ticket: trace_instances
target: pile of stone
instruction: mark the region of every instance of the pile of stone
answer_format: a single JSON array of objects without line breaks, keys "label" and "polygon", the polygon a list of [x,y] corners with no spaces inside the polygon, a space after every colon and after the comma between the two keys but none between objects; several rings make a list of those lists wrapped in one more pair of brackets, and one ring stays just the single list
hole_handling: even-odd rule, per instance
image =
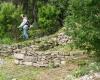
[{"label": "pile of stone", "polygon": [[0,56],[6,56],[10,55],[13,51],[13,47],[12,47],[8,45],[3,45],[1,46],[0,44]]},{"label": "pile of stone", "polygon": [[76,59],[76,54],[78,56],[83,54],[83,52],[71,52],[67,53],[55,51],[39,51],[35,50],[39,47],[33,46],[29,47],[27,47],[20,49],[16,49],[14,52],[15,64],[26,65],[28,65],[38,67],[47,67],[52,65],[54,67],[58,66],[65,65],[66,61],[72,59],[74,59],[74,56]]},{"label": "pile of stone", "polygon": [[56,51],[54,54],[47,52],[43,53],[45,52],[39,52],[38,51],[34,52],[26,53],[27,52],[14,53],[15,60],[15,64],[28,65],[34,66],[37,67],[47,67],[51,65],[54,66],[60,66],[60,64],[65,64],[65,56],[63,55],[59,55]]},{"label": "pile of stone", "polygon": [[81,77],[81,78],[75,80],[100,80],[100,73],[98,72],[99,73],[94,73],[87,75]]},{"label": "pile of stone", "polygon": [[64,79],[61,80],[100,80],[100,72],[96,72],[98,73],[90,73],[81,77],[77,78],[73,75],[69,75],[71,74],[67,75]]},{"label": "pile of stone", "polygon": [[[38,46],[38,50],[46,50],[56,47],[54,46],[62,45],[66,45],[66,43],[70,43],[71,42],[71,38],[63,33],[59,33],[58,35],[52,38],[44,40],[40,40],[41,43],[43,43],[43,44],[38,44],[39,48]],[[0,45],[0,55],[5,56],[11,55],[12,54],[14,50],[19,49],[21,49],[27,46],[27,47],[31,47],[30,46],[35,44],[33,43],[38,43],[35,41],[36,42],[32,41],[31,42],[25,43],[19,43],[11,45],[7,45],[3,44],[5,45]],[[43,42],[43,41],[44,41],[45,42]],[[36,46],[37,45],[35,45],[35,46]]]},{"label": "pile of stone", "polygon": [[[4,45],[0,45],[0,56],[6,56],[13,55],[13,54],[15,50],[24,48],[26,46],[24,44],[20,44],[8,45],[2,44]],[[37,46],[35,45],[29,45],[29,47],[34,47],[32,48],[37,49]]]},{"label": "pile of stone", "polygon": [[59,44],[60,44],[66,45],[66,43],[71,43],[72,41],[71,37],[68,36],[63,33],[60,33],[57,38],[58,45]]}]

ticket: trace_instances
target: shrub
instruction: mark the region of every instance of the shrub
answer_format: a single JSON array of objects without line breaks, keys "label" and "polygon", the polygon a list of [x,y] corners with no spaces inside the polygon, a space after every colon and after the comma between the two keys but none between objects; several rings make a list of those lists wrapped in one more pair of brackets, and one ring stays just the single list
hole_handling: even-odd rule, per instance
[{"label": "shrub", "polygon": [[100,1],[96,0],[95,1],[93,0],[82,0],[84,1],[78,0],[69,0],[69,5],[67,13],[69,15],[65,18],[65,22],[64,27],[65,25],[67,29],[66,33],[70,35],[74,37],[73,38],[78,47],[84,48],[88,50],[88,51],[91,50],[95,50],[100,52],[100,39],[99,34],[100,36],[100,30],[99,32],[100,28],[99,29],[100,21],[100,9],[99,7]]},{"label": "shrub", "polygon": [[0,43],[5,44],[11,44],[13,42],[11,38],[7,37],[2,38],[4,39],[0,39]]},{"label": "shrub", "polygon": [[38,10],[38,22],[41,30],[42,29],[43,31],[43,28],[46,33],[47,34],[55,32],[59,27],[59,22],[57,21],[59,13],[59,10],[54,6],[49,4],[45,4],[47,5],[41,6]]},{"label": "shrub", "polygon": [[16,35],[19,33],[17,29],[18,23],[19,25],[20,17],[19,19],[21,12],[22,14],[22,10],[21,7],[16,8],[12,3],[1,3],[0,6],[0,37],[2,41],[2,39],[5,40],[2,38],[6,37],[11,38],[16,38]]}]

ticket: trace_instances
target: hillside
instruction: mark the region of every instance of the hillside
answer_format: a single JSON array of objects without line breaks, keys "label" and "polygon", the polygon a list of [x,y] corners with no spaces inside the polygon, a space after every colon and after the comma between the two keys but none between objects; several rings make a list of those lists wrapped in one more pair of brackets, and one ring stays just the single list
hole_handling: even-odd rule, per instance
[{"label": "hillside", "polygon": [[0,80],[100,80],[100,0],[0,0]]},{"label": "hillside", "polygon": [[[90,74],[91,70],[93,74],[98,71],[100,70],[99,63],[95,62],[94,61],[92,57],[89,57],[89,55],[87,55],[85,50],[76,49],[74,46],[72,41],[70,37],[67,36],[66,39],[63,34],[65,29],[66,28],[63,28],[59,30],[59,31],[52,35],[39,38],[32,40],[27,41],[14,44],[10,45],[4,45],[0,46],[1,47],[0,52],[0,80],[76,80],[81,80],[79,79],[75,79],[86,74]],[[38,66],[34,65],[36,66],[29,65],[31,64],[27,61],[30,61],[30,58],[27,59],[23,58],[21,63],[21,53],[24,54],[25,54],[24,57],[26,57],[33,55],[37,54],[39,55],[41,54],[45,56],[44,54],[50,54],[49,57],[52,55],[52,57],[57,56],[59,56],[59,60],[58,57],[56,57],[53,59],[55,60],[52,65],[52,61],[48,66],[41,65],[42,61],[41,60],[40,64],[38,60]],[[65,55],[66,58],[61,59],[61,62],[59,63],[60,58],[62,54]],[[17,56],[14,56],[15,53],[13,52],[16,52]],[[27,53],[23,53],[25,51],[27,51]],[[22,61],[26,61],[28,63],[26,63]],[[81,79],[83,80],[87,80],[88,79]],[[18,61],[16,63],[16,60],[20,60]],[[36,57],[40,57],[42,56],[38,56]],[[66,45],[64,44],[67,43]],[[89,80],[93,80],[91,79],[90,79]],[[64,37],[64,39],[62,38]],[[59,39],[60,38],[62,39]],[[27,56],[26,55],[27,54]]]}]

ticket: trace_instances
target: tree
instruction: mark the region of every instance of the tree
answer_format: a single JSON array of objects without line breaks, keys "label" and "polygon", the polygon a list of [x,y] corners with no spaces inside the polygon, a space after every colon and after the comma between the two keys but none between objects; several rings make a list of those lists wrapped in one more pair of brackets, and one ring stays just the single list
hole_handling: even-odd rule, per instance
[{"label": "tree", "polygon": [[17,38],[17,32],[18,34],[17,27],[18,26],[20,19],[20,15],[22,12],[22,11],[21,7],[16,8],[14,4],[10,3],[3,3],[1,4],[0,5],[0,39],[7,38],[11,38],[9,39],[15,38],[13,39]]},{"label": "tree", "polygon": [[71,35],[75,41],[75,42],[78,46],[79,47],[84,48],[88,50],[92,50],[99,51],[100,53],[100,9],[99,4],[100,6],[100,1],[98,0],[69,0],[69,5],[67,13],[68,15],[65,20],[65,25],[67,29],[67,34]]}]

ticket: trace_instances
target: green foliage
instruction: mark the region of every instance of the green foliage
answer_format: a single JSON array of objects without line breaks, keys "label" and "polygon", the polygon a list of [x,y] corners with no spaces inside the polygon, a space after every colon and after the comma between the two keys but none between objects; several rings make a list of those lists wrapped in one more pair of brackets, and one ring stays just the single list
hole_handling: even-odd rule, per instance
[{"label": "green foliage", "polygon": [[59,9],[60,10],[59,19],[60,23],[63,24],[64,17],[65,17],[68,5],[68,0],[49,0],[49,3],[53,5]]},{"label": "green foliage", "polygon": [[89,73],[87,69],[84,67],[80,67],[74,71],[73,75],[76,77],[84,76],[84,75]]},{"label": "green foliage", "polygon": [[66,16],[65,21],[64,27],[65,25],[67,29],[67,34],[71,35],[71,37],[72,35],[75,42],[77,45],[77,46],[85,48],[88,50],[89,50],[93,49],[97,51],[100,50],[100,35],[99,37],[100,33],[100,14],[99,16],[100,12],[100,6],[99,8],[100,1],[96,0],[94,4],[94,0],[69,0],[69,4],[67,14],[69,16]]},{"label": "green foliage", "polygon": [[38,22],[40,26],[40,29],[46,30],[45,31],[47,34],[49,33],[52,33],[56,31],[59,27],[57,26],[59,26],[59,22],[57,21],[58,17],[59,11],[55,6],[48,4],[47,5],[41,6],[38,10]]},{"label": "green foliage", "polygon": [[9,3],[1,3],[0,6],[0,35],[1,41],[3,38],[3,41],[9,41],[7,40],[8,39],[4,40],[4,37],[12,38],[16,38],[17,33],[18,35],[17,27],[19,23],[20,19],[21,18],[19,18],[21,13],[22,13],[21,7],[16,8],[14,5],[15,4]]},{"label": "green foliage", "polygon": [[0,72],[0,80],[7,80],[5,75]]},{"label": "green foliage", "polygon": [[73,75],[76,77],[84,76],[85,75],[91,73],[100,71],[100,63],[98,62],[91,62],[93,63],[88,63],[88,65],[82,66],[78,66],[80,67],[74,70],[73,71]]},{"label": "green foliage", "polygon": [[41,29],[37,29],[31,28],[29,31],[30,39],[38,38],[43,36],[45,32],[45,31]]},{"label": "green foliage", "polygon": [[11,44],[13,42],[11,38],[7,37],[2,38],[4,39],[0,39],[0,43],[5,44]]}]

